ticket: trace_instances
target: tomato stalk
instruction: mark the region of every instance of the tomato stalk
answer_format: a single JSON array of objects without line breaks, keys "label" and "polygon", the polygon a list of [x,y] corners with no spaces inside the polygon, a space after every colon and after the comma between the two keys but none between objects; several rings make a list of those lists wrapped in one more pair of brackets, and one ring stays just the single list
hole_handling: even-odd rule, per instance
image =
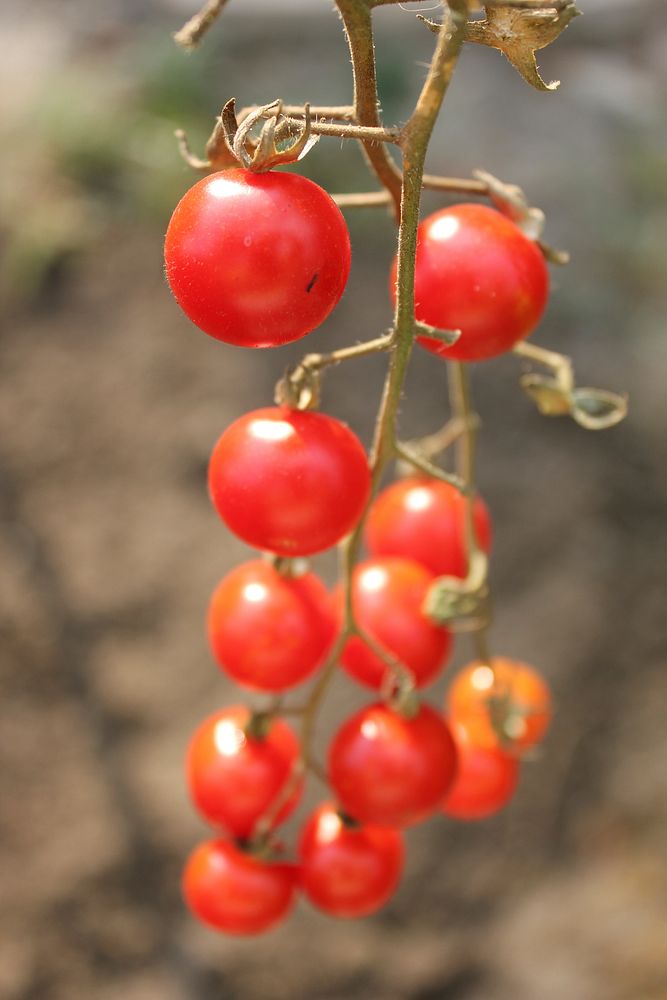
[{"label": "tomato stalk", "polygon": [[[451,0],[449,17],[444,21],[428,74],[414,111],[402,132],[400,144],[403,155],[403,169],[401,186],[396,310],[390,353],[390,362],[377,421],[371,456],[372,496],[378,489],[386,464],[397,455],[396,426],[398,407],[416,332],[414,309],[414,275],[417,232],[424,166],[429,140],[463,43],[467,11],[466,0]],[[313,760],[312,747],[317,713],[336,670],[340,656],[347,641],[355,635],[368,641],[355,622],[352,594],[352,578],[368,506],[353,532],[341,547],[341,572],[344,610],[341,630],[304,707],[301,719],[301,763],[256,829],[260,834],[270,827],[274,817],[293,793],[304,769],[311,767]],[[358,39],[365,41],[371,22],[359,14],[360,6],[347,0],[338,0],[352,50],[357,56],[355,67],[355,109],[368,107],[367,85],[373,88],[372,106],[377,114],[374,67],[362,59],[363,73],[359,71]],[[411,715],[415,704],[403,694],[412,687],[408,670],[372,639],[373,650],[386,662],[403,698],[400,702]]]},{"label": "tomato stalk", "polygon": [[[455,487],[465,496],[464,536],[467,572],[464,578],[440,577],[429,590],[424,610],[440,625],[474,632],[478,659],[493,678],[483,718],[500,731],[508,712],[488,648],[489,602],[486,555],[475,530],[475,446],[479,420],[473,408],[466,364],[447,359],[451,417],[441,430],[418,441],[400,442],[397,432],[398,411],[412,349],[417,335],[449,346],[461,331],[437,330],[416,321],[415,313],[415,273],[421,192],[424,188],[487,197],[523,230],[548,258],[562,264],[566,256],[539,241],[544,214],[529,205],[521,190],[479,170],[472,179],[426,175],[425,161],[431,135],[465,40],[470,40],[469,0],[448,0],[441,25],[428,25],[437,32],[437,42],[424,85],[411,115],[402,129],[384,127],[379,110],[371,10],[399,0],[335,0],[345,31],[352,61],[354,94],[351,106],[288,106],[279,101],[235,112],[233,99],[224,106],[206,148],[206,159],[199,159],[190,152],[184,132],[178,135],[182,154],[194,169],[208,171],[240,162],[255,172],[304,154],[314,136],[334,136],[359,140],[369,167],[382,185],[381,191],[333,196],[340,207],[390,207],[399,223],[395,309],[393,329],[381,337],[324,354],[309,354],[283,377],[276,388],[276,402],[298,412],[319,406],[321,374],[331,366],[374,353],[387,352],[389,361],[370,454],[371,493],[360,516],[365,497],[343,530],[353,530],[339,545],[342,618],[340,629],[303,705],[289,707],[279,696],[268,709],[253,714],[244,732],[255,738],[265,738],[275,717],[292,714],[300,720],[300,747],[288,777],[253,827],[250,842],[256,847],[265,846],[278,819],[298,791],[307,770],[328,783],[328,777],[315,757],[313,745],[318,714],[349,639],[361,640],[387,669],[381,712],[405,729],[420,726],[435,713],[416,699],[414,673],[364,627],[353,600],[353,577],[368,511],[389,462],[396,460]],[[585,427],[610,426],[624,415],[624,400],[602,390],[575,388],[570,359],[523,343],[514,349],[518,356],[550,368],[551,376],[525,375],[522,384],[545,414],[569,413]],[[212,0],[174,37],[185,46],[195,46],[225,5],[225,0]],[[490,10],[498,6],[528,11],[544,10],[547,0],[506,0],[484,4]],[[456,473],[445,472],[432,460],[448,446],[456,445]],[[272,567],[287,578],[300,576],[290,556],[275,556]],[[520,673],[504,664],[505,686],[514,684]],[[387,146],[394,144],[401,150],[400,168]],[[549,0],[548,6],[571,7],[570,0]],[[293,418],[320,419],[318,414],[290,414]],[[297,137],[290,150],[284,151],[284,140]],[[453,748],[445,750],[453,761]]]}]

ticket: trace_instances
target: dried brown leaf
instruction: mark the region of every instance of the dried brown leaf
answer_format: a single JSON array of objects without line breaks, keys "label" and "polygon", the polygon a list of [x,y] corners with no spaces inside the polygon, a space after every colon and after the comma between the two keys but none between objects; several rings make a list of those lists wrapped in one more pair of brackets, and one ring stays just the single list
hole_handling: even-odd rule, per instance
[{"label": "dried brown leaf", "polygon": [[527,9],[506,5],[486,5],[486,19],[468,22],[467,40],[494,47],[500,50],[526,81],[540,91],[554,91],[559,85],[559,81],[545,82],[539,74],[535,52],[544,48],[556,40],[572,19],[580,13],[572,0],[554,0],[553,4],[541,9]]}]

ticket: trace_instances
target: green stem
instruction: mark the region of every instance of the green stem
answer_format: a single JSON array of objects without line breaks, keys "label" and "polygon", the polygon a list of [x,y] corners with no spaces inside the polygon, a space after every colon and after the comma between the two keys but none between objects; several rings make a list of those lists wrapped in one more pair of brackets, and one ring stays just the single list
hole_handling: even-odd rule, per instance
[{"label": "green stem", "polygon": [[[291,777],[269,811],[256,825],[255,838],[265,835],[273,820],[313,759],[313,740],[319,708],[336,671],[340,655],[348,638],[359,631],[355,625],[352,592],[353,569],[357,560],[366,514],[372,498],[378,487],[387,462],[395,456],[397,443],[396,426],[399,403],[415,336],[414,291],[416,242],[424,165],[429,140],[464,40],[467,7],[464,0],[450,0],[451,13],[442,27],[428,74],[414,111],[401,133],[400,143],[403,154],[403,171],[401,188],[396,308],[390,362],[377,421],[371,456],[372,497],[354,531],[341,546],[341,571],[344,612],[341,631],[311,691],[301,716],[301,758]],[[365,35],[364,20],[358,20],[363,10],[356,0],[336,0],[347,30],[351,51],[356,51],[352,39],[355,26],[361,25],[361,37]],[[372,78],[373,93],[359,87],[357,69],[355,63],[355,104],[358,120],[365,121],[359,109],[373,106],[375,119],[371,124],[377,123],[377,98],[373,63],[372,77],[364,77],[366,87]]]},{"label": "green stem", "polygon": [[[378,106],[377,80],[371,14],[370,9],[360,0],[335,0],[343,23],[352,60],[353,74],[355,119],[359,125],[378,128],[382,127]],[[401,186],[400,172],[384,144],[366,141],[361,144],[369,166],[391,196],[397,216],[399,211]]]}]

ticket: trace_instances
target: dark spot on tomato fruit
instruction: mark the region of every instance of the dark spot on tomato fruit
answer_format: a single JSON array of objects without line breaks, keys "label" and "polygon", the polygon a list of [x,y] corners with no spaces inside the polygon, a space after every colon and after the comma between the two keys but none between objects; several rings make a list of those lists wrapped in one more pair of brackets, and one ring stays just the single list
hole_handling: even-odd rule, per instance
[{"label": "dark spot on tomato fruit", "polygon": [[310,292],[314,286],[318,278],[318,273],[316,272],[312,277],[306,287],[306,293]]}]

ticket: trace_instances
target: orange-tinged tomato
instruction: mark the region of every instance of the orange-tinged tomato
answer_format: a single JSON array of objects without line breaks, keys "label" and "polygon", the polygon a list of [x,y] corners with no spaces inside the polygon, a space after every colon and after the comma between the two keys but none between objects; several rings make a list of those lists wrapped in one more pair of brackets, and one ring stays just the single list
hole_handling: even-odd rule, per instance
[{"label": "orange-tinged tomato", "polygon": [[543,739],[552,717],[552,705],[549,687],[537,671],[527,664],[504,657],[494,657],[489,664],[474,661],[462,669],[454,679],[447,696],[448,715],[454,723],[462,725],[468,733],[471,742],[480,747],[501,747],[520,753],[532,748]]}]

